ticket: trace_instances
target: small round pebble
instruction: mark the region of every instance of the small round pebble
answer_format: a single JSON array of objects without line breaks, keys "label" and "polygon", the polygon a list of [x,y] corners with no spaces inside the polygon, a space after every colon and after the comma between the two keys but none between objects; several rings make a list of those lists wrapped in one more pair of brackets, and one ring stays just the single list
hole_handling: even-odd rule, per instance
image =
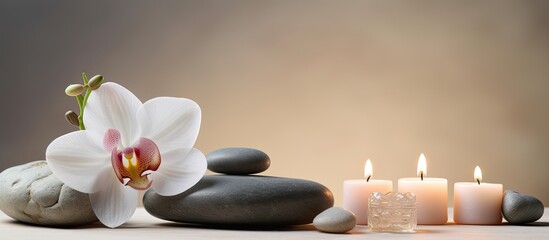
[{"label": "small round pebble", "polygon": [[222,148],[209,153],[206,157],[208,164],[208,169],[213,172],[231,175],[246,175],[260,173],[268,169],[270,165],[270,160],[269,156],[260,150],[249,148]]},{"label": "small round pebble", "polygon": [[502,212],[505,219],[511,224],[522,224],[534,222],[540,219],[543,215],[544,211],[544,207],[542,202],[538,199],[532,196],[523,194],[510,190],[506,190],[503,197]]},{"label": "small round pebble", "polygon": [[353,229],[356,225],[356,219],[355,215],[351,212],[345,209],[337,207],[332,207],[327,209],[315,217],[313,221],[313,225],[319,230],[324,232],[333,233],[345,233]]}]

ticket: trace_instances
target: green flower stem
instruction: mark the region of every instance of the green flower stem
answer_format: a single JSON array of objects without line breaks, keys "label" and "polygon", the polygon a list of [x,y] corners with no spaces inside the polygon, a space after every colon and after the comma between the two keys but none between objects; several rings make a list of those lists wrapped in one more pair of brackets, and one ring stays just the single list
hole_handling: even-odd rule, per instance
[{"label": "green flower stem", "polygon": [[[83,98],[82,102],[82,106],[80,110],[80,115],[78,116],[79,122],[79,126],[80,130],[85,130],[85,127],[83,122],[84,110],[91,92],[92,92],[92,89],[88,88],[87,89],[85,95]],[[81,95],[78,97],[82,97]]]},{"label": "green flower stem", "polygon": [[83,107],[82,105],[83,101],[83,97],[80,95],[76,96],[76,97],[80,112],[81,110],[82,112],[82,107]]},{"label": "green flower stem", "polygon": [[92,90],[92,89],[88,87],[88,79],[85,73],[83,71],[82,75],[83,81],[86,88],[86,92],[84,96],[80,95],[77,96],[77,100],[79,105],[79,113],[80,113],[78,117],[79,125],[79,129],[81,130],[85,130],[85,128],[83,120],[84,112],[86,104]]},{"label": "green flower stem", "polygon": [[84,109],[83,104],[83,99],[82,95],[78,95],[77,97],[76,95],[77,103],[78,101],[79,111],[80,115],[78,116],[79,128],[80,130],[84,130],[85,128],[83,124],[83,118],[81,117]]}]

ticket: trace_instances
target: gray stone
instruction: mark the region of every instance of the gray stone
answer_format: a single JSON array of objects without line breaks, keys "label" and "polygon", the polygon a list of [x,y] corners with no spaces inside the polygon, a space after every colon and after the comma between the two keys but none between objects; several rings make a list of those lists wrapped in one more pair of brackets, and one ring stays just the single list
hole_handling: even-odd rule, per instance
[{"label": "gray stone", "polygon": [[260,150],[249,148],[223,148],[214,151],[207,154],[208,169],[213,172],[234,175],[244,175],[260,173],[268,169],[270,165],[270,160],[269,156]]},{"label": "gray stone", "polygon": [[511,224],[522,224],[534,222],[541,218],[544,212],[544,206],[542,202],[538,199],[532,196],[523,194],[510,190],[506,190],[503,197],[502,212],[505,219]]},{"label": "gray stone", "polygon": [[326,209],[333,206],[334,200],[331,191],[322,185],[308,180],[263,176],[210,175],[205,177],[189,190],[181,194],[167,197],[158,195],[151,189],[146,192],[143,199],[145,209],[151,214],[159,218],[172,221],[207,225],[244,227],[248,226],[271,227],[306,224],[311,223],[315,216]]},{"label": "gray stone", "polygon": [[50,170],[45,161],[36,161],[21,165],[9,168],[0,173],[0,209],[7,215],[22,222],[33,224],[48,226],[73,226],[86,224],[98,221],[92,209],[88,195],[77,191],[67,186],[55,177]]},{"label": "gray stone", "polygon": [[356,225],[356,219],[355,215],[351,212],[345,209],[337,207],[334,207],[327,209],[314,218],[313,225],[319,230],[324,232],[335,233],[344,233],[349,231],[353,229]]}]

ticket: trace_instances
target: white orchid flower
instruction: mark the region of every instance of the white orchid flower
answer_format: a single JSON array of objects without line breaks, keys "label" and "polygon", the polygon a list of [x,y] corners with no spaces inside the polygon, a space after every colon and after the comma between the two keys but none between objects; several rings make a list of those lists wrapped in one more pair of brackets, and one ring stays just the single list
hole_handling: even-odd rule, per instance
[{"label": "white orchid flower", "polygon": [[85,130],[72,132],[55,139],[46,149],[46,160],[53,174],[71,188],[89,194],[92,207],[97,217],[104,225],[113,228],[125,223],[133,214],[138,204],[138,190],[152,189],[160,195],[169,196],[178,194],[190,188],[200,180],[206,171],[206,160],[204,154],[193,147],[199,132],[201,117],[200,107],[190,99],[163,97],[151,99],[143,104],[140,100],[124,87],[114,83],[106,83],[92,92],[87,102],[84,118]]}]

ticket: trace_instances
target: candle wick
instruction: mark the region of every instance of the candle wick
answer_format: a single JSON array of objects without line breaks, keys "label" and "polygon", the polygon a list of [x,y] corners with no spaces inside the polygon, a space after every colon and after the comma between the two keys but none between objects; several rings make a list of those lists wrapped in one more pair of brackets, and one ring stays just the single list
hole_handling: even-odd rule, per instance
[{"label": "candle wick", "polygon": [[367,177],[367,181],[368,183],[371,177],[371,175]]},{"label": "candle wick", "polygon": [[480,185],[480,181],[481,180],[477,179],[478,184]]},{"label": "candle wick", "polygon": [[422,181],[423,181],[423,172],[420,172],[420,176]]}]

